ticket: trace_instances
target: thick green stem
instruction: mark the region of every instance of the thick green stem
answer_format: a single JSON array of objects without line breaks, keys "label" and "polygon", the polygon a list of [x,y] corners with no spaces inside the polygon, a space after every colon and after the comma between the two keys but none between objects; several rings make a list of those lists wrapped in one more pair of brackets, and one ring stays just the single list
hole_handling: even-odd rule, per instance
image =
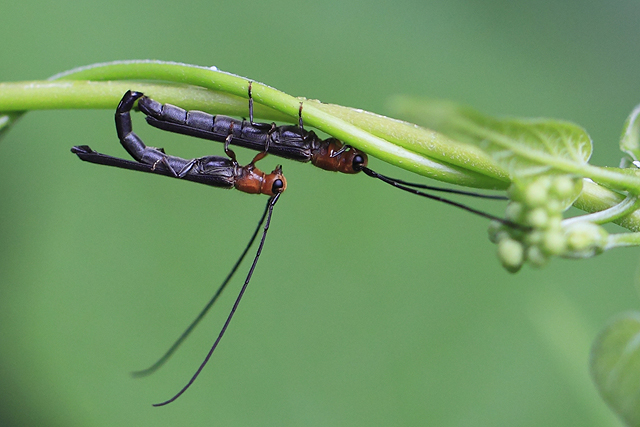
[{"label": "thick green stem", "polygon": [[[131,89],[142,91],[162,102],[175,104],[188,109],[196,109],[216,114],[243,116],[247,113],[248,79],[212,69],[182,64],[153,61],[123,61],[80,68],[57,75],[46,81],[7,83],[0,84],[0,111],[7,112],[0,123],[0,132],[4,132],[24,111],[42,109],[101,108],[114,109],[125,91]],[[509,181],[504,171],[495,165],[489,156],[474,146],[455,142],[437,133],[403,122],[360,110],[312,101],[304,100],[303,116],[305,124],[318,128],[372,155],[390,163],[431,178],[472,187],[505,189]],[[252,83],[256,117],[296,123],[301,99],[295,98],[262,84]],[[583,192],[574,205],[588,212],[595,212],[615,206],[624,198],[617,193],[586,181]],[[615,188],[634,189],[640,188],[638,177],[588,165],[575,173],[590,174]],[[635,212],[616,220],[620,225],[635,231],[640,230],[640,214]],[[569,171],[574,165],[557,164],[557,159],[542,159],[556,162],[554,166]]]},{"label": "thick green stem", "polygon": [[[504,175],[496,177],[495,171],[472,170],[465,165],[455,165],[435,160],[420,152],[403,148],[364,130],[358,125],[352,124],[333,114],[328,114],[315,106],[305,104],[304,113],[305,123],[343,140],[346,143],[382,160],[413,172],[446,182],[473,187],[483,188],[504,189],[508,184],[508,179]],[[214,69],[183,64],[155,61],[124,61],[96,65],[75,69],[52,77],[52,79],[77,80],[161,80],[199,86],[246,98],[248,94],[248,79]],[[256,102],[270,107],[288,116],[291,122],[297,122],[300,100],[263,84],[253,82],[252,95]],[[385,123],[379,127],[389,126],[398,128],[398,132],[402,133],[401,122],[378,115],[378,120]],[[472,164],[476,152],[471,152],[467,157],[467,164]],[[448,139],[440,135],[445,147]]]},{"label": "thick green stem", "polygon": [[[122,81],[29,81],[25,82],[0,83],[0,111],[4,112],[55,109],[107,109],[114,110],[126,90],[137,90],[164,103],[170,103],[188,109],[195,109],[217,114],[240,115],[247,112],[247,102],[243,98],[206,89],[201,87],[178,84]],[[287,116],[267,107],[256,105],[256,114],[271,120],[287,120]]]},{"label": "thick green stem", "polygon": [[473,145],[460,143],[450,139],[437,132],[403,121],[393,119],[363,110],[350,108],[333,104],[326,104],[316,101],[305,101],[305,112],[310,104],[325,112],[338,117],[396,145],[438,160],[440,163],[454,165],[493,177],[504,182],[505,186],[510,182],[507,172],[497,166],[488,154]]}]

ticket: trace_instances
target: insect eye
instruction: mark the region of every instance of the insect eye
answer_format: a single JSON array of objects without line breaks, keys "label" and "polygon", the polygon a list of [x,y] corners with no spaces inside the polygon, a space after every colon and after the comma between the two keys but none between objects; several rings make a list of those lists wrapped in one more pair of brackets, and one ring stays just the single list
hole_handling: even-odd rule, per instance
[{"label": "insect eye", "polygon": [[282,179],[275,179],[272,185],[272,191],[275,195],[276,194],[282,191],[284,187],[284,183]]},{"label": "insect eye", "polygon": [[360,171],[362,167],[366,162],[366,161],[363,155],[359,154],[356,154],[353,159],[352,166],[353,170],[358,171]]}]

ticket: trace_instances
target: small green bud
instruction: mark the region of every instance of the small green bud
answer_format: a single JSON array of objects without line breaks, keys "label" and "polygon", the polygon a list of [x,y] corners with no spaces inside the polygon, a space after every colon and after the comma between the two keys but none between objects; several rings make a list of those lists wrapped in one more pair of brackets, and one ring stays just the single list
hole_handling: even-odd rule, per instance
[{"label": "small green bud", "polygon": [[551,181],[548,177],[542,177],[531,183],[526,187],[524,196],[524,202],[530,207],[537,207],[546,205],[548,198],[548,191]]},{"label": "small green bud", "polygon": [[533,266],[538,267],[542,267],[547,263],[548,259],[547,255],[543,251],[539,246],[528,246],[526,254],[527,259]]},{"label": "small green bud", "polygon": [[591,256],[603,251],[608,239],[608,234],[601,226],[585,221],[577,222],[568,227],[566,231],[568,249],[576,252],[573,256]]},{"label": "small green bud", "polygon": [[567,244],[565,235],[560,230],[546,231],[542,240],[542,247],[545,253],[552,255],[561,255],[566,250]]},{"label": "small green bud", "polygon": [[512,182],[508,189],[507,190],[507,195],[510,200],[518,202],[522,202],[524,199],[524,190],[521,186],[517,184]]},{"label": "small green bud", "polygon": [[524,240],[527,245],[537,245],[541,243],[543,239],[545,232],[546,231],[538,230],[533,230],[525,235]]},{"label": "small green bud", "polygon": [[509,220],[515,222],[520,222],[522,219],[523,213],[525,209],[521,202],[510,202],[507,206],[505,212],[505,217]]},{"label": "small green bud", "polygon": [[526,223],[531,226],[535,228],[546,228],[548,221],[548,215],[545,209],[541,207],[532,210],[527,213],[526,218]]},{"label": "small green bud", "polygon": [[559,215],[555,215],[549,216],[549,217],[547,221],[547,230],[561,230],[562,228],[562,222],[563,218],[561,214],[557,214]]},{"label": "small green bud", "polygon": [[571,196],[575,189],[575,183],[573,179],[565,175],[561,175],[554,178],[554,179],[550,188],[551,193],[557,196],[558,198],[563,199]]},{"label": "small green bud", "polygon": [[563,205],[560,200],[552,198],[550,198],[547,202],[546,207],[547,211],[552,214],[557,213],[561,213],[563,210]]},{"label": "small green bud", "polygon": [[505,269],[512,273],[516,272],[522,267],[524,260],[524,250],[521,243],[509,238],[507,238],[500,241],[497,246],[498,258]]},{"label": "small green bud", "polygon": [[489,222],[488,232],[489,238],[491,242],[495,244],[504,238],[508,237],[509,235],[503,224],[498,221],[493,221]]}]

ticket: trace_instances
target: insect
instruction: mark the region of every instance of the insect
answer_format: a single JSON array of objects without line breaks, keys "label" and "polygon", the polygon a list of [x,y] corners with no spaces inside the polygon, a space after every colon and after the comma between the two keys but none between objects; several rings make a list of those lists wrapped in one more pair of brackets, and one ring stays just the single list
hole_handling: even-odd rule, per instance
[{"label": "insect", "polygon": [[254,166],[255,159],[246,166],[241,166],[232,159],[218,156],[208,156],[189,160],[174,156],[166,155],[163,150],[149,147],[145,155],[145,160],[156,159],[151,163],[143,163],[119,158],[97,152],[86,145],[72,147],[71,152],[75,154],[82,160],[92,163],[157,174],[186,180],[220,188],[235,188],[243,192],[253,194],[264,194],[272,196],[279,194],[286,188],[286,183],[280,166],[271,173],[267,175]]},{"label": "insect", "polygon": [[266,174],[255,167],[255,163],[266,154],[259,153],[248,166],[239,166],[232,150],[227,149],[228,158],[216,156],[207,156],[190,160],[166,154],[163,149],[147,147],[133,131],[130,115],[131,104],[136,100],[129,98],[121,101],[116,110],[116,125],[118,136],[123,146],[136,161],[127,160],[96,152],[88,146],[75,146],[70,150],[82,160],[93,163],[163,175],[196,182],[216,187],[235,188],[246,193],[270,195],[269,199],[257,227],[240,257],[225,280],[211,303],[212,304],[232,277],[257,237],[259,230],[263,226],[263,233],[253,261],[244,283],[223,326],[206,357],[188,383],[173,398],[153,406],[163,406],[175,400],[191,386],[209,360],[224,334],[244,294],[252,276],[262,251],[271,220],[274,206],[282,193],[286,188],[286,181],[279,165],[271,174]]},{"label": "insect", "polygon": [[186,135],[225,143],[225,151],[232,144],[289,159],[304,162],[309,162],[322,169],[350,174],[364,172],[367,176],[378,179],[388,184],[407,192],[451,205],[515,228],[522,228],[518,224],[475,209],[463,204],[415,189],[420,189],[497,200],[507,200],[504,196],[477,193],[413,183],[385,176],[367,167],[368,159],[366,154],[347,145],[335,138],[321,139],[312,131],[304,130],[302,117],[303,103],[300,103],[298,125],[277,126],[273,123],[255,123],[253,117],[252,81],[248,83],[249,120],[240,120],[222,115],[213,115],[199,111],[188,111],[170,104],[162,104],[138,92],[126,92],[122,100],[138,99],[138,109],[145,114],[147,123],[159,129]]},{"label": "insect", "polygon": [[299,111],[299,126],[290,125],[278,126],[273,123],[254,123],[253,118],[253,99],[251,95],[251,84],[249,84],[249,120],[240,120],[222,115],[213,115],[198,111],[188,111],[170,104],[162,104],[137,92],[127,92],[122,100],[138,98],[138,109],[146,115],[146,121],[156,128],[182,134],[225,143],[225,150],[231,144],[289,159],[304,162],[309,162],[322,169],[350,174],[359,173],[362,167],[367,165],[367,154],[345,145],[336,138],[321,139],[312,131],[305,130],[302,123],[302,102]]},{"label": "insect", "polygon": [[[244,251],[217,291],[194,320],[161,358],[147,369],[134,372],[133,376],[143,376],[153,373],[167,361],[203,318],[221,294],[237,270],[257,236],[264,222],[264,231],[250,271],[230,313],[218,337],[203,362],[188,383],[173,398],[153,406],[162,406],[172,402],[187,390],[205,366],[226,330],[244,293],[261,253],[275,203],[287,184],[279,165],[271,174],[265,174],[255,167],[255,163],[268,154],[304,162],[309,162],[322,169],[350,174],[361,172],[408,192],[452,205],[513,227],[521,226],[454,201],[417,190],[421,189],[494,199],[504,199],[504,197],[474,193],[407,182],[382,175],[367,167],[368,160],[366,154],[349,146],[334,138],[322,140],[312,131],[304,130],[302,120],[302,102],[299,111],[299,126],[258,123],[253,122],[253,100],[249,83],[249,120],[240,120],[221,115],[212,115],[198,111],[190,111],[168,104],[162,104],[134,91],[126,91],[116,110],[116,128],[122,145],[136,161],[122,159],[95,152],[87,146],[77,146],[71,150],[82,159],[89,162],[175,177],[218,187],[235,188],[248,193],[263,193],[271,196],[257,227]],[[156,128],[224,143],[224,150],[228,157],[208,156],[190,160],[168,155],[162,149],[147,147],[132,130],[130,112],[137,100],[139,110],[146,115],[147,122]],[[242,146],[259,152],[248,166],[239,166],[230,145]]]}]

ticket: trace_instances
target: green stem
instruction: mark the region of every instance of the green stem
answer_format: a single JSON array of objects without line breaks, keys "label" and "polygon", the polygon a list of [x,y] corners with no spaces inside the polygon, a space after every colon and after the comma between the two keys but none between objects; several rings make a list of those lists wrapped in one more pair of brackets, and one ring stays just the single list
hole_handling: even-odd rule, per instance
[{"label": "green stem", "polygon": [[581,221],[587,221],[596,224],[604,224],[618,220],[636,211],[640,206],[640,199],[635,196],[627,196],[623,201],[609,208],[585,215],[578,216],[566,219],[562,222],[564,227],[566,227],[573,223]]},{"label": "green stem", "polygon": [[[116,92],[123,88],[118,84],[123,80],[140,80],[165,81],[202,87],[229,95],[236,100],[247,97],[248,79],[213,69],[182,64],[156,61],[122,61],[79,68],[53,76],[48,84],[30,82],[24,85],[22,95],[8,86],[4,104],[0,103],[0,111],[26,110],[32,108],[54,108],[57,104],[65,108],[112,108],[116,103]],[[394,144],[336,116],[325,112],[313,105],[304,106],[304,122],[339,138],[347,143],[387,162],[428,177],[451,183],[473,187],[503,189],[509,184],[506,176],[492,171],[485,172],[482,167],[470,168],[432,159],[424,154]],[[260,83],[253,83],[252,92],[257,105],[266,105],[282,114],[266,113],[257,108],[256,115],[296,122],[300,100]],[[84,80],[88,85],[103,81],[110,81],[110,88],[96,87],[92,96],[84,95],[72,85],[67,87],[57,86],[53,83],[68,80]],[[160,101],[177,103],[186,108],[191,108],[190,96],[183,96],[181,103],[179,94],[174,93],[159,97]],[[38,90],[66,97],[58,101],[39,99]],[[233,114],[230,110],[219,109],[218,100],[202,110],[211,111],[215,107],[220,114]],[[399,122],[379,116],[378,120],[385,123],[377,127],[398,126]],[[152,88],[154,96],[161,94],[161,83]],[[470,153],[467,163],[473,164],[474,153]],[[67,95],[61,95],[64,90],[70,91]],[[129,88],[136,85],[128,83]]]},{"label": "green stem", "polygon": [[[114,109],[124,92],[129,89],[142,91],[162,102],[175,104],[188,109],[196,109],[216,114],[243,116],[247,113],[247,79],[212,69],[182,64],[156,61],[123,61],[84,67],[59,74],[46,81],[9,83],[0,84],[0,110],[8,113],[0,118],[0,132],[4,132],[25,111],[39,109],[92,108]],[[508,180],[504,171],[497,167],[485,153],[471,145],[457,143],[437,133],[403,122],[356,109],[304,100],[303,113],[305,124],[318,128],[384,161],[431,178],[466,186],[484,188],[507,188]],[[256,116],[272,120],[296,122],[300,100],[262,84],[254,83],[252,87]],[[574,205],[588,212],[594,212],[613,207],[625,198],[617,193],[592,183],[586,183],[583,192]],[[615,188],[637,188],[640,178],[586,165],[579,174],[593,173],[599,179]],[[616,220],[621,226],[640,232],[640,214],[634,212]],[[558,164],[557,159],[545,159],[566,171],[575,165]]]},{"label": "green stem", "polygon": [[609,235],[607,243],[604,249],[607,250],[621,247],[640,246],[640,231],[635,233],[622,233]]},{"label": "green stem", "polygon": [[[456,165],[438,161],[418,152],[398,146],[334,115],[326,113],[316,106],[305,104],[304,113],[305,123],[340,139],[346,143],[382,160],[410,171],[435,179],[460,185],[481,188],[503,189],[508,186],[508,179],[504,176],[490,176],[491,171],[471,170],[466,166],[474,161],[474,152],[470,153],[463,165]],[[183,64],[157,61],[123,61],[83,67],[56,75],[51,79],[112,80],[147,79],[156,81],[161,80],[194,85],[246,98],[249,81],[245,78],[213,69]],[[252,83],[252,94],[256,102],[270,107],[288,116],[291,122],[297,122],[300,100],[261,83]],[[379,115],[380,127],[388,126],[398,128],[398,133],[402,134],[402,128],[397,121]],[[438,134],[445,147],[449,140]]]},{"label": "green stem", "polygon": [[[241,115],[247,111],[247,102],[243,98],[209,90],[201,87],[167,83],[151,83],[123,81],[29,81],[25,82],[0,83],[0,111],[4,112],[55,109],[115,109],[126,90],[137,90],[164,103],[170,103],[186,109],[195,109],[217,114]],[[258,104],[255,113],[273,120],[282,120],[289,119],[286,115]]]},{"label": "green stem", "polygon": [[[574,206],[586,212],[597,212],[606,210],[620,204],[625,198],[625,196],[610,190],[595,183],[588,180],[583,180],[583,189],[578,199],[574,202]],[[612,221],[632,231],[640,231],[640,211],[637,210]]]},{"label": "green stem", "polygon": [[436,159],[443,164],[463,165],[467,169],[488,175],[506,183],[510,182],[507,172],[496,165],[489,155],[477,147],[469,144],[460,143],[432,130],[420,127],[411,123],[390,118],[366,111],[333,104],[324,104],[318,101],[310,100],[305,102],[305,111],[309,104],[325,112],[338,117],[396,145]]}]

